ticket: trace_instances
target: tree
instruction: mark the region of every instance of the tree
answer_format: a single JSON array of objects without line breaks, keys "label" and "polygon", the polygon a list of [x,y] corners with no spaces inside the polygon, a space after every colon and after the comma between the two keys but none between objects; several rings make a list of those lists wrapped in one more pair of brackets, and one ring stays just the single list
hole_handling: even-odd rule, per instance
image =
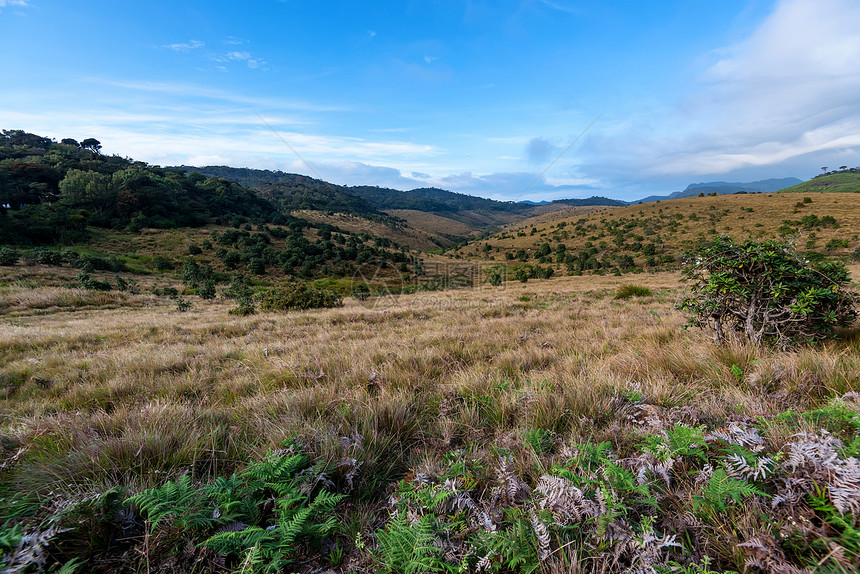
[{"label": "tree", "polygon": [[111,176],[91,171],[84,171],[76,169],[72,169],[67,172],[66,177],[59,183],[59,189],[63,202],[72,207],[80,207],[99,212],[113,211],[116,203],[116,192],[112,185]]},{"label": "tree", "polygon": [[92,138],[88,138],[81,141],[80,144],[81,148],[90,150],[96,153],[100,153],[101,145],[98,139]]},{"label": "tree", "polygon": [[836,328],[850,325],[858,317],[855,309],[856,295],[848,290],[849,274],[844,265],[838,262],[823,261],[814,263],[802,259],[786,245],[775,241],[756,242],[751,240],[736,244],[727,238],[717,238],[692,252],[685,263],[684,277],[689,281],[690,294],[680,302],[679,307],[691,313],[688,326],[697,326],[710,331],[716,343],[732,338],[745,339],[754,344],[768,343],[783,348],[833,337]]}]

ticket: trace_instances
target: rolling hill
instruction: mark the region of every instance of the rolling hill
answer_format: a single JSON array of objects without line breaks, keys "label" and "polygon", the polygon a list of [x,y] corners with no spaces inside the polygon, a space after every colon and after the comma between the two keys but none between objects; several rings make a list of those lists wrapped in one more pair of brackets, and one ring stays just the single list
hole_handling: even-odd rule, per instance
[{"label": "rolling hill", "polygon": [[[335,214],[368,218],[387,225],[400,240],[414,248],[425,248],[428,240],[436,247],[450,247],[467,239],[479,236],[491,229],[531,216],[573,206],[594,205],[624,205],[622,201],[598,197],[583,199],[566,199],[538,204],[527,202],[505,202],[453,192],[436,188],[419,188],[405,191],[375,186],[341,186],[305,176],[276,171],[220,166],[181,166],[180,169],[235,181],[256,191],[279,206],[285,212],[303,211],[304,216],[319,220]],[[310,211],[325,212],[315,216],[310,215]],[[360,223],[351,218],[351,224]]]},{"label": "rolling hill", "polygon": [[860,192],[860,169],[856,168],[848,169],[819,175],[808,181],[780,190],[780,192],[787,193],[837,192],[841,193],[850,192]]},{"label": "rolling hill", "polygon": [[834,256],[853,258],[860,256],[860,203],[854,193],[827,193],[812,193],[802,198],[789,193],[725,195],[687,198],[621,207],[601,208],[590,213],[559,212],[524,220],[505,227],[501,232],[452,251],[450,255],[484,262],[490,265],[504,264],[514,268],[542,266],[552,267],[554,273],[642,272],[677,267],[683,252],[701,241],[721,235],[742,239],[779,239],[791,241],[809,257]]}]

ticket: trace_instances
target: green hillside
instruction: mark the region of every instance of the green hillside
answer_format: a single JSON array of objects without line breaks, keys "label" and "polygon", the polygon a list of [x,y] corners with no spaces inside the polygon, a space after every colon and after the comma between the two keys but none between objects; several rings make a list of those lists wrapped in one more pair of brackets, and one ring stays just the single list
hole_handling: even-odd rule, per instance
[{"label": "green hillside", "polygon": [[836,192],[845,193],[860,192],[860,168],[851,168],[817,176],[812,179],[797,185],[780,190],[779,193],[801,193],[824,192]]},{"label": "green hillside", "polygon": [[100,143],[91,137],[81,142],[68,138],[59,142],[18,130],[4,130],[0,135],[0,248],[11,266],[19,260],[53,266],[112,273],[159,273],[186,270],[197,278],[190,283],[226,282],[233,276],[249,274],[276,280],[282,277],[325,278],[351,277],[370,262],[387,261],[409,271],[407,249],[387,238],[345,230],[333,225],[299,218],[280,208],[277,198],[268,199],[236,182],[178,169],[163,168],[117,156],[101,155]]}]

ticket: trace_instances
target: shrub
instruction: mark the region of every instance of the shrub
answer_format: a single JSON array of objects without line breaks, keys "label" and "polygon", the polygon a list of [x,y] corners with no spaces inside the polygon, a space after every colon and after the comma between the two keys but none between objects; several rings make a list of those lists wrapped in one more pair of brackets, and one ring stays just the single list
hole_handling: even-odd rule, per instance
[{"label": "shrub", "polygon": [[351,292],[352,296],[356,299],[360,301],[366,300],[370,295],[370,290],[369,286],[365,283],[357,283],[353,288]]},{"label": "shrub", "polygon": [[341,296],[333,291],[318,289],[307,283],[292,282],[283,286],[272,289],[262,295],[260,302],[261,308],[265,310],[282,311],[337,307],[344,305]]},{"label": "shrub", "polygon": [[196,293],[201,299],[210,300],[214,299],[216,297],[215,280],[206,280],[201,286],[196,289]]},{"label": "shrub", "polygon": [[105,291],[109,291],[112,289],[111,285],[107,282],[94,279],[85,271],[80,271],[76,277],[76,280],[80,283],[80,287],[86,290]]},{"label": "shrub", "polygon": [[11,266],[16,264],[21,257],[20,253],[14,250],[9,248],[4,247],[0,249],[0,265],[7,266]]},{"label": "shrub", "polygon": [[855,295],[847,289],[849,276],[845,266],[838,262],[819,261],[814,263],[801,259],[787,245],[774,241],[757,242],[752,240],[737,244],[726,238],[718,238],[696,249],[685,265],[684,276],[689,281],[690,295],[682,300],[678,307],[692,313],[687,326],[698,326],[710,331],[717,343],[733,336],[744,338],[755,344],[766,342],[782,347],[833,337],[836,327],[849,325],[856,318]]},{"label": "shrub", "polygon": [[156,270],[160,271],[164,271],[173,270],[174,266],[173,262],[168,259],[164,257],[159,255],[154,260],[154,266]]},{"label": "shrub", "polygon": [[627,299],[631,297],[642,297],[651,296],[652,292],[649,288],[632,284],[626,284],[618,287],[614,299]]}]

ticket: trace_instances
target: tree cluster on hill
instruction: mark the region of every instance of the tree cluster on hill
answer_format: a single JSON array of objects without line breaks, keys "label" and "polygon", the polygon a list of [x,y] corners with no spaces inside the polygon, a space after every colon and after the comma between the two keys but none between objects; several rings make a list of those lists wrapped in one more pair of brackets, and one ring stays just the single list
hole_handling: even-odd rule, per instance
[{"label": "tree cluster on hill", "polygon": [[182,166],[182,169],[199,172],[205,175],[228,179],[254,190],[277,205],[284,212],[310,209],[334,213],[347,213],[377,219],[386,217],[376,207],[364,199],[348,192],[346,188],[307,176],[286,173],[279,171],[221,166],[207,166],[198,168]]},{"label": "tree cluster on hill", "polygon": [[216,178],[207,178],[198,173],[154,167],[122,157],[101,155],[99,141],[89,137],[81,142],[67,138],[58,143],[46,138],[18,130],[4,130],[0,138],[0,242],[30,244],[71,243],[85,239],[87,226],[122,229],[193,227],[215,222],[228,223],[234,217],[249,218],[264,223],[304,226],[308,223],[280,213],[269,202],[234,182]]}]

